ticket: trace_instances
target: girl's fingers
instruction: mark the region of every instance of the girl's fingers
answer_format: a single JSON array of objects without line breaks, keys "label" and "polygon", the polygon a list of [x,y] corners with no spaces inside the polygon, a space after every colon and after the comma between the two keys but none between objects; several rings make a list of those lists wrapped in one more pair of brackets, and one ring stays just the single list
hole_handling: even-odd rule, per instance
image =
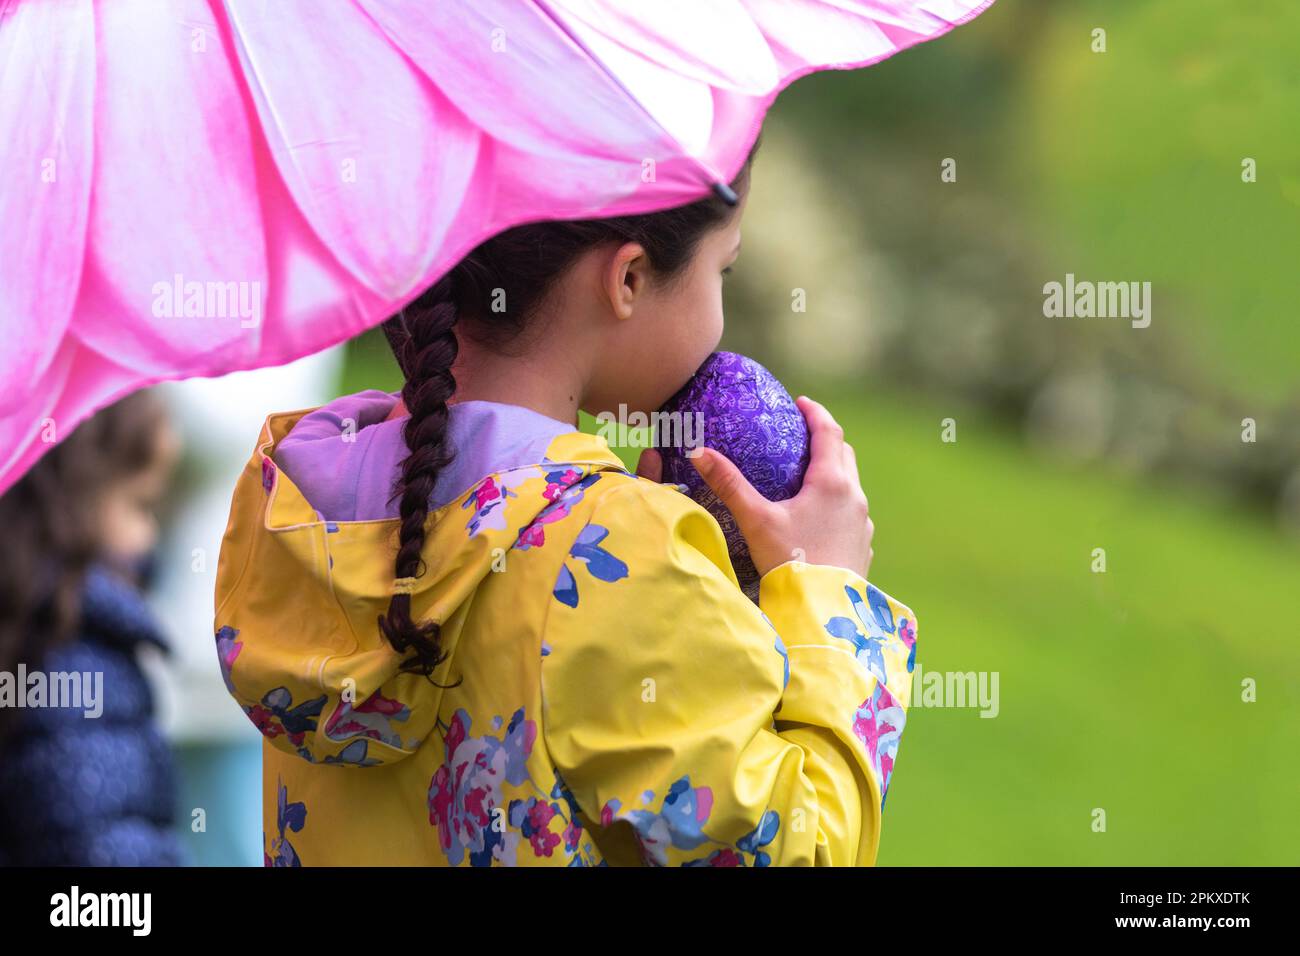
[{"label": "girl's fingers", "polygon": [[862,487],[861,479],[856,460],[856,453],[852,446],[846,442],[844,446],[844,462],[846,475],[851,484],[861,496],[863,509],[868,511],[869,507],[865,491]]},{"label": "girl's fingers", "polygon": [[849,443],[845,442],[843,446],[843,461],[845,473],[852,484],[857,487],[861,487],[861,477],[857,466],[855,450]]},{"label": "girl's fingers", "polygon": [[635,474],[657,483],[662,482],[662,458],[659,452],[652,448],[646,448],[639,457]]},{"label": "girl's fingers", "polygon": [[742,526],[762,520],[762,514],[770,504],[752,485],[729,459],[715,450],[705,447],[698,447],[687,453],[700,475]]},{"label": "girl's fingers", "polygon": [[805,484],[818,484],[837,477],[843,470],[843,431],[824,406],[803,395],[795,401],[808,425],[811,449],[809,466],[805,478]]}]

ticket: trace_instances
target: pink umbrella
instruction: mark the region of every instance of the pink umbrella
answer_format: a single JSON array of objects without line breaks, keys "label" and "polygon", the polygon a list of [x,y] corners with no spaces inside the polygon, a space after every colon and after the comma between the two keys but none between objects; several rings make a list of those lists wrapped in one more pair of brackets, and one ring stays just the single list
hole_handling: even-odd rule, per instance
[{"label": "pink umbrella", "polygon": [[8,172],[0,198],[0,492],[91,412],[134,389],[161,381],[285,363],[354,336],[395,312],[485,238],[513,225],[541,218],[587,218],[657,210],[728,189],[778,91],[806,72],[864,66],[947,31],[981,13],[993,0],[486,0],[428,3],[411,0],[0,0],[0,167]]}]

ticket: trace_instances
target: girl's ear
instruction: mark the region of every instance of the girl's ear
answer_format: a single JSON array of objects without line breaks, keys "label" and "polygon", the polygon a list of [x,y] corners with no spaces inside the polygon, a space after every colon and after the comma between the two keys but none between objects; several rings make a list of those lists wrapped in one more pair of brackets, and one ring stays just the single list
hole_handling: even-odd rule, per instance
[{"label": "girl's ear", "polygon": [[636,300],[644,294],[649,278],[649,261],[644,249],[639,243],[627,242],[617,248],[606,262],[602,277],[603,292],[610,302],[611,308],[616,318],[622,320],[631,318]]}]

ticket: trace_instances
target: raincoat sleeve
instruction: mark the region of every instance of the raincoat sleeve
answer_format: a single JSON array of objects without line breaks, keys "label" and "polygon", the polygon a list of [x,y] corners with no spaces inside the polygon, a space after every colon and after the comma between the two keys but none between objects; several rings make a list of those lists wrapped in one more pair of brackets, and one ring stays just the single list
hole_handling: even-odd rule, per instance
[{"label": "raincoat sleeve", "polygon": [[909,698],[916,629],[912,612],[847,569],[790,561],[763,575],[758,608],[738,588],[720,527],[706,511],[676,491],[637,478],[609,492],[595,507],[561,573],[546,627],[542,673],[546,744],[572,798],[593,825],[603,851],[624,839],[646,863],[661,865],[872,865],[877,855],[883,805]]}]

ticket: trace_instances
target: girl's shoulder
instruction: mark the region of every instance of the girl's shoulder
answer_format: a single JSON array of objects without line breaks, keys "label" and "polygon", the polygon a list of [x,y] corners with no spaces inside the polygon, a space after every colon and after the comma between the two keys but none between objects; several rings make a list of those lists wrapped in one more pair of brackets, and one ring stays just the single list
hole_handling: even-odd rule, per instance
[{"label": "girl's shoulder", "polygon": [[720,566],[729,567],[730,562],[727,543],[721,527],[711,514],[676,485],[661,483],[623,471],[603,471],[589,476],[590,486],[582,493],[586,499],[584,533],[589,540],[606,540],[645,561],[679,561],[687,551],[698,558],[699,552]]}]

